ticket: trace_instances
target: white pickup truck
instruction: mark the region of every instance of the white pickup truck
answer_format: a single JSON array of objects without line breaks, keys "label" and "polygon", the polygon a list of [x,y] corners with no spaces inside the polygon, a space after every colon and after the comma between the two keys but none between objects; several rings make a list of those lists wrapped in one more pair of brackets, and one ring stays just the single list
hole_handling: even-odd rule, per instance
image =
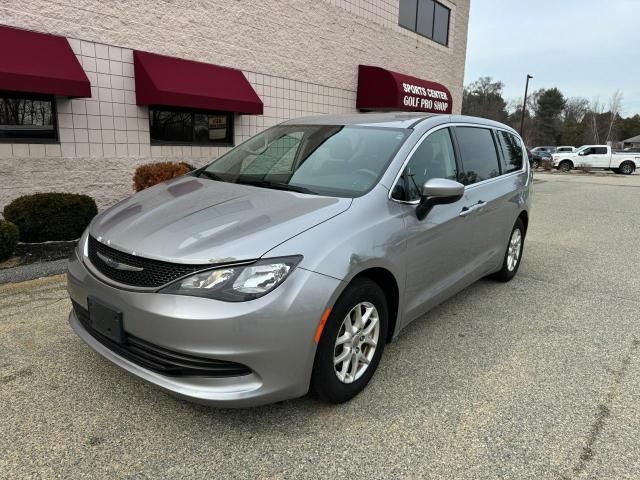
[{"label": "white pickup truck", "polygon": [[622,152],[613,152],[610,146],[604,145],[586,145],[581,147],[572,153],[557,153],[552,155],[553,166],[559,170],[567,172],[577,167],[584,166],[595,169],[601,169],[610,170],[627,175],[632,174],[636,169],[640,168],[640,153]]}]

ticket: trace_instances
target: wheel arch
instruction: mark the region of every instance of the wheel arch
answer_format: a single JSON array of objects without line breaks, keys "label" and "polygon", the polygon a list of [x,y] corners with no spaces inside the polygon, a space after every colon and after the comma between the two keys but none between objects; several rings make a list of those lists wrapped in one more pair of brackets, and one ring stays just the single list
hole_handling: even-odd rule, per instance
[{"label": "wheel arch", "polygon": [[385,268],[381,267],[371,267],[360,272],[351,279],[350,283],[359,278],[367,278],[373,281],[379,285],[383,291],[388,302],[389,314],[389,322],[386,342],[389,343],[393,338],[397,322],[399,311],[399,287],[396,279],[392,272]]},{"label": "wheel arch", "polygon": [[523,209],[518,216],[519,219],[521,219],[524,225],[524,229],[525,229],[524,233],[526,236],[526,234],[528,230],[529,220],[529,216],[527,211]]}]

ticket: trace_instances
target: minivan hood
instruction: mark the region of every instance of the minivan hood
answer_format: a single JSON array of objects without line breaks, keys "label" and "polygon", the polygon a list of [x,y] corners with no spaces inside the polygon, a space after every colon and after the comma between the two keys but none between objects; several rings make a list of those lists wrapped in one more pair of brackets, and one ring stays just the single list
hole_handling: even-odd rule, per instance
[{"label": "minivan hood", "polygon": [[117,204],[96,217],[90,227],[90,235],[114,248],[143,257],[182,263],[219,263],[239,261],[259,258],[272,248],[298,234],[347,210],[351,203],[351,199],[317,196],[216,181],[188,176],[160,184],[139,193]]}]

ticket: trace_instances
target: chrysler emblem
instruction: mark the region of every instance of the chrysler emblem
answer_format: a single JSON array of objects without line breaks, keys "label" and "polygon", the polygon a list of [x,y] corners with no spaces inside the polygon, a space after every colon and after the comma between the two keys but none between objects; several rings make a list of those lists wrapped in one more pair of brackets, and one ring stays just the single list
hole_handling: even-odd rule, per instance
[{"label": "chrysler emblem", "polygon": [[97,256],[110,267],[115,269],[127,271],[138,272],[143,270],[143,268],[137,267],[123,263],[117,261],[98,252],[96,252]]}]

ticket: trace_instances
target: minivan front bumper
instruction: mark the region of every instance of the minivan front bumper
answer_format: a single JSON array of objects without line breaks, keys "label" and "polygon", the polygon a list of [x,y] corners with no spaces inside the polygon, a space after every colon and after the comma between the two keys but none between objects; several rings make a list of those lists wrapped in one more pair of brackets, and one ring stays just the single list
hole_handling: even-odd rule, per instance
[{"label": "minivan front bumper", "polygon": [[341,281],[299,267],[274,291],[258,299],[246,302],[231,303],[195,297],[123,290],[107,284],[95,277],[77,256],[73,255],[68,268],[68,291],[79,312],[88,308],[88,297],[94,298],[122,312],[123,327],[127,334],[155,346],[160,350],[188,356],[234,363],[247,366],[251,373],[236,376],[166,375],[150,369],[120,354],[88,329],[73,309],[68,317],[74,331],[93,349],[117,365],[140,378],[180,397],[200,403],[229,407],[242,407],[259,405],[302,396],[308,391],[316,346],[314,340],[315,332],[323,313],[334,301],[339,292]]}]

